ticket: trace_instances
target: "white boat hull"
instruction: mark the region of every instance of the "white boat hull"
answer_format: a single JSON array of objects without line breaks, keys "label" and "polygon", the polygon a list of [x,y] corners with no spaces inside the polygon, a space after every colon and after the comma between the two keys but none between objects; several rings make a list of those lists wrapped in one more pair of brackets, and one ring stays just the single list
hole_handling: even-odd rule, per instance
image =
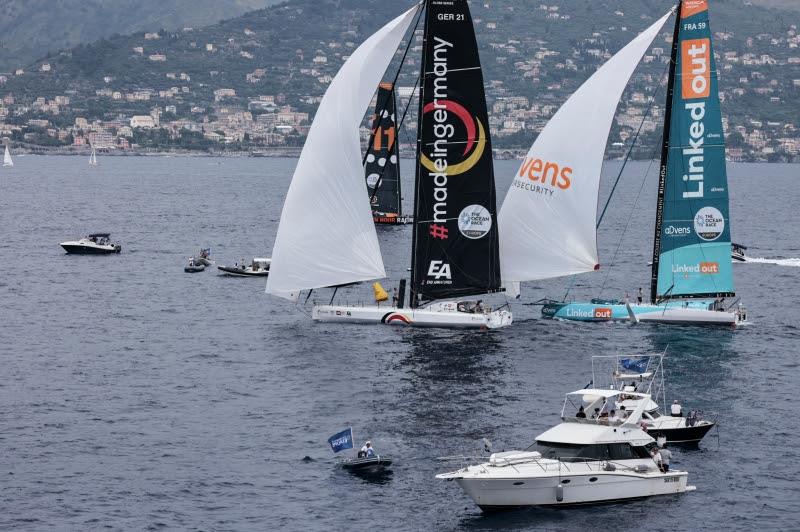
[{"label": "white boat hull", "polygon": [[363,324],[382,324],[420,327],[460,328],[469,329],[493,329],[508,326],[513,322],[513,316],[509,310],[497,310],[489,312],[475,313],[461,312],[456,309],[456,303],[448,302],[434,304],[428,307],[413,309],[401,309],[389,306],[383,307],[379,306],[315,305],[312,311],[312,317],[315,321]]},{"label": "white boat hull", "polygon": [[641,474],[624,471],[610,472],[600,470],[589,473],[573,475],[563,470],[561,475],[520,478],[456,478],[455,480],[482,510],[493,510],[529,506],[563,506],[601,503],[661,495],[677,494],[694,489],[687,486],[688,473],[679,471],[665,473],[655,472]]}]

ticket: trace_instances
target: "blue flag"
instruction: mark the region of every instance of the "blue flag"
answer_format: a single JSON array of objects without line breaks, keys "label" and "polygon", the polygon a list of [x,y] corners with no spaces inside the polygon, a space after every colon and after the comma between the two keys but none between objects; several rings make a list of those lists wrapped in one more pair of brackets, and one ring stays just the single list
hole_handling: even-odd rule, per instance
[{"label": "blue flag", "polygon": [[332,436],[327,440],[335,454],[343,450],[354,448],[353,442],[352,429],[351,427]]},{"label": "blue flag", "polygon": [[639,373],[643,373],[646,371],[649,361],[649,357],[644,357],[636,359],[630,358],[620,359],[620,365],[625,369],[629,371],[633,371]]}]

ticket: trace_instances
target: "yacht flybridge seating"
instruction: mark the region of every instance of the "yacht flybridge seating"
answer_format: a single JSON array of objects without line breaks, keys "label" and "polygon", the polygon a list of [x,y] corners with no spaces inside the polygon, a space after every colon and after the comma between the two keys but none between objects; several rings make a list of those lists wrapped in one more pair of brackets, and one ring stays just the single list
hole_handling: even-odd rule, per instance
[{"label": "yacht flybridge seating", "polygon": [[[437,475],[438,479],[453,480],[485,511],[527,506],[564,506],[615,501],[681,493],[694,490],[694,486],[687,485],[688,473],[671,469],[664,473],[652,456],[657,445],[654,439],[640,428],[639,422],[650,397],[646,394],[636,394],[642,402],[624,421],[610,422],[606,420],[565,417],[562,423],[539,435],[534,445],[524,451],[512,451],[492,454],[488,462]],[[591,406],[607,394],[607,390],[585,389],[568,394],[567,402]]]},{"label": "yacht flybridge seating", "polygon": [[[438,327],[496,328],[512,324],[510,310],[469,309],[453,300],[502,291],[492,155],[482,71],[470,11],[466,0],[425,0],[368,38],[347,60],[329,86],[317,112],[288,191],[274,247],[272,268],[266,292],[296,301],[301,291],[346,285],[386,277],[374,224],[374,214],[364,190],[364,169],[356,165],[360,158],[359,127],[379,80],[416,18],[417,24],[424,19],[424,40],[418,116],[414,217],[411,256],[410,311],[403,310],[405,297],[398,297],[394,307],[335,305],[315,306],[311,316],[317,320],[362,323],[400,323],[413,326]],[[319,169],[337,167],[337,180]],[[414,40],[412,31],[407,46]]]},{"label": "yacht flybridge seating", "polygon": [[94,233],[75,241],[60,242],[60,246],[69,254],[112,254],[121,252],[121,245],[110,242],[110,233]]}]

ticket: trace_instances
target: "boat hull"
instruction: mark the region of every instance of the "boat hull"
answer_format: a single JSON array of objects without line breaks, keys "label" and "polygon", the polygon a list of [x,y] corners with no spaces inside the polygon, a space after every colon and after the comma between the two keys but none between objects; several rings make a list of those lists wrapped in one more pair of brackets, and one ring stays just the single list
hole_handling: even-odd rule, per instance
[{"label": "boat hull", "polygon": [[[705,325],[734,326],[740,323],[735,312],[708,310],[708,302],[689,302],[687,307],[683,302],[670,302],[662,305],[640,304],[631,304],[630,307],[637,319],[642,322],[689,325]],[[630,321],[630,316],[626,305],[617,303],[608,304],[575,302],[571,303],[558,303],[554,302],[544,304],[542,310],[543,316],[550,318],[574,321],[595,322],[618,321]]]},{"label": "boat hull", "polygon": [[684,426],[670,427],[664,426],[648,427],[647,432],[649,435],[656,439],[663,436],[668,443],[677,444],[683,444],[688,446],[697,445],[716,424],[713,422],[704,422],[691,426]]},{"label": "boat hull", "polygon": [[90,246],[79,244],[74,244],[62,243],[61,246],[67,254],[99,255],[103,255],[116,254],[121,252],[121,246],[118,245],[114,246]]},{"label": "boat hull", "polygon": [[600,470],[588,474],[572,475],[566,473],[559,476],[492,478],[455,478],[456,482],[475,502],[484,511],[494,511],[533,506],[552,507],[597,504],[637,499],[661,495],[673,495],[687,491],[688,473],[679,471],[663,473],[640,474],[623,472],[608,472]]},{"label": "boat hull", "polygon": [[346,470],[356,473],[379,473],[384,471],[391,466],[392,462],[391,458],[381,457],[371,457],[367,458],[356,458],[342,462],[341,467]]},{"label": "boat hull", "polygon": [[239,277],[267,277],[269,273],[269,270],[264,270],[256,272],[249,271],[236,268],[229,267],[223,266],[217,266],[221,276],[222,275],[232,276]]},{"label": "boat hull", "polygon": [[381,324],[417,327],[478,329],[492,329],[504,327],[510,325],[514,319],[510,311],[503,310],[481,313],[456,312],[454,304],[436,308],[400,309],[393,307],[367,306],[349,306],[331,305],[313,306],[312,317],[315,321],[362,324]]}]

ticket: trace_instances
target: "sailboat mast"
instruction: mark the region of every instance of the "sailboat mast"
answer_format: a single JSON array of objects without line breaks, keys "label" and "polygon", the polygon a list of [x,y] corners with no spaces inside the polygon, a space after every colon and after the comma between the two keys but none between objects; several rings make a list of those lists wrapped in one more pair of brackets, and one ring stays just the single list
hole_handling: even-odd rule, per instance
[{"label": "sailboat mast", "polygon": [[[425,0],[423,8],[424,12],[420,15],[424,18],[423,40],[422,45],[420,81],[419,87],[416,144],[416,156],[415,160],[419,161],[422,151],[422,136],[424,115],[423,111],[424,105],[425,71],[427,63],[427,43],[429,36],[428,6],[429,0]],[[419,304],[417,292],[417,274],[416,270],[417,234],[420,229],[420,225],[415,218],[413,225],[412,238],[409,305],[413,309],[417,308]],[[418,161],[415,165],[414,198],[414,211],[416,215],[416,206],[420,200],[419,196],[421,191],[420,180],[422,175],[421,166]],[[413,39],[413,35],[409,38]]]},{"label": "sailboat mast", "polygon": [[[386,164],[390,164],[392,155],[396,156],[396,195],[397,213],[398,217],[402,218],[402,193],[400,165],[400,151],[399,147],[400,139],[400,121],[397,112],[397,97],[396,88],[393,84],[392,91],[392,99],[391,112],[394,117],[394,142],[389,151],[389,160]],[[409,38],[409,42],[413,41],[413,31]]]},{"label": "sailboat mast", "polygon": [[659,262],[661,251],[661,239],[663,219],[669,151],[672,107],[675,88],[674,84],[678,59],[678,51],[680,32],[682,1],[680,1],[677,8],[672,43],[671,57],[667,85],[667,96],[664,111],[664,118],[662,138],[662,147],[660,163],[654,236],[651,276],[651,292],[650,297],[651,303],[657,303]]}]

